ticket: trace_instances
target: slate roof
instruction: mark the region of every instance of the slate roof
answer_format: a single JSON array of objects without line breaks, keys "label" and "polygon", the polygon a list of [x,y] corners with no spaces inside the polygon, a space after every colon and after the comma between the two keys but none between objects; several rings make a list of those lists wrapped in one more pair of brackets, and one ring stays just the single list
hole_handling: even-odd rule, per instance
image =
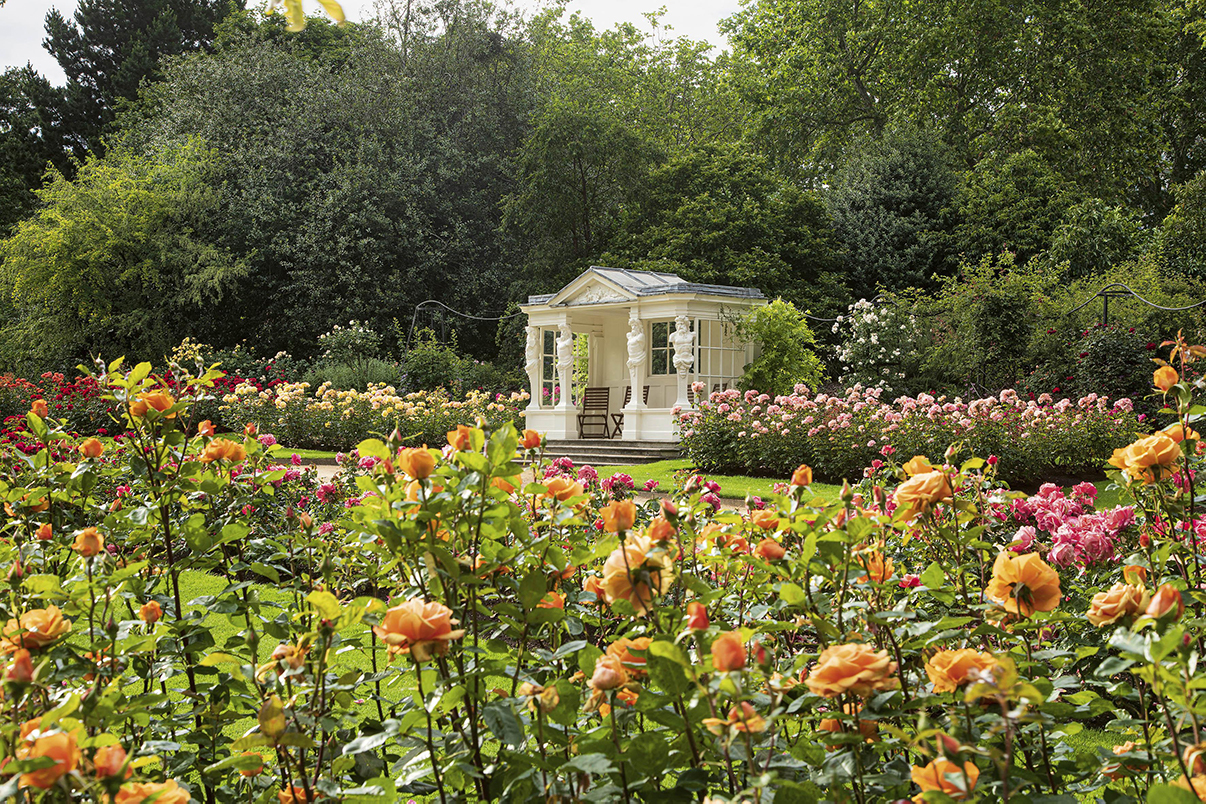
[{"label": "slate roof", "polygon": [[[583,273],[594,274],[613,283],[638,296],[652,296],[670,294],[696,294],[757,299],[766,298],[760,289],[689,282],[672,273],[623,269],[593,266]],[[528,296],[528,304],[545,304],[555,297],[557,293]],[[581,275],[572,281],[577,282],[581,279]]]}]

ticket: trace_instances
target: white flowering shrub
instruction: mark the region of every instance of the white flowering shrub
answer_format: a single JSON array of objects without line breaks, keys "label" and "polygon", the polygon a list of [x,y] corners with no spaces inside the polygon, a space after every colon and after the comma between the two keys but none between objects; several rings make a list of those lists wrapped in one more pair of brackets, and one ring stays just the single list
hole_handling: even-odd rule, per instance
[{"label": "white flowering shrub", "polygon": [[337,363],[354,363],[378,356],[381,350],[382,340],[381,335],[366,324],[352,319],[347,326],[334,325],[330,331],[319,336],[318,340],[319,346],[322,350],[321,359]]},{"label": "white flowering shrub", "polygon": [[850,306],[847,315],[839,316],[831,331],[843,337],[837,356],[842,367],[841,384],[846,387],[858,385],[876,389],[888,395],[905,392],[908,380],[915,375],[920,353],[921,327],[910,310],[890,302],[881,304],[863,299]]}]

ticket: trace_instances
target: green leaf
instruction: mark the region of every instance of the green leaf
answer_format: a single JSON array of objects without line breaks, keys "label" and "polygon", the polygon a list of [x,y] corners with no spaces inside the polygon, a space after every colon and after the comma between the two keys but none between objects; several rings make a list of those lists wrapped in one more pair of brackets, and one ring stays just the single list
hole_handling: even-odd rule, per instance
[{"label": "green leaf", "polygon": [[920,577],[923,584],[930,589],[939,589],[945,584],[946,576],[941,566],[936,562],[929,565]]},{"label": "green leaf", "polygon": [[538,568],[531,571],[522,581],[519,590],[519,598],[522,606],[529,610],[534,609],[547,592],[547,581],[543,568]]},{"label": "green leaf", "polygon": [[378,439],[367,439],[358,444],[357,449],[362,457],[374,457],[383,460],[390,458],[390,452],[385,443]]},{"label": "green leaf", "polygon": [[1193,793],[1183,788],[1173,785],[1156,783],[1150,787],[1146,799],[1146,804],[1200,804],[1198,797]]},{"label": "green leaf", "polygon": [[792,606],[797,606],[802,605],[806,599],[805,591],[798,585],[794,583],[787,582],[780,585],[780,596],[787,605]]},{"label": "green leaf", "polygon": [[280,576],[277,570],[265,564],[258,562],[254,562],[250,565],[250,569],[263,577],[267,578],[274,583],[280,583]]},{"label": "green leaf", "polygon": [[523,745],[525,741],[523,726],[513,710],[508,701],[498,701],[487,705],[484,711],[484,719],[487,726],[495,737],[505,745],[517,748]]},{"label": "green leaf", "polygon": [[624,758],[640,773],[646,776],[652,777],[660,774],[666,767],[670,754],[669,747],[665,739],[655,732],[647,731],[636,736],[630,740],[624,751]]},{"label": "green leaf", "polygon": [[597,776],[612,773],[616,770],[610,759],[602,753],[591,753],[578,756],[562,765],[562,769],[571,769]]},{"label": "green leaf", "polygon": [[332,593],[325,591],[316,591],[311,593],[306,597],[306,601],[312,605],[318,612],[323,619],[338,621],[342,612],[342,608],[338,600]]}]

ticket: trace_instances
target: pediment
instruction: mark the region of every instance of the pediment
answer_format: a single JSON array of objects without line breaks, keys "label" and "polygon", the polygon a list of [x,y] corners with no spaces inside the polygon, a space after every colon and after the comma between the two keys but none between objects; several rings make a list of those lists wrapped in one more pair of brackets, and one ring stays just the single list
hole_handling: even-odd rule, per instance
[{"label": "pediment", "polygon": [[550,306],[580,306],[632,301],[637,298],[636,294],[594,271],[587,271],[566,286],[546,303]]}]

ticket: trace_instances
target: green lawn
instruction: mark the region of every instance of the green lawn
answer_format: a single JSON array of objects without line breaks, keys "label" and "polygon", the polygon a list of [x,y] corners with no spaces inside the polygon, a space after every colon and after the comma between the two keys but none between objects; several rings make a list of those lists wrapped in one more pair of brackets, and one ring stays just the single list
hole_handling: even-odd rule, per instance
[{"label": "green lawn", "polygon": [[[658,492],[668,492],[676,486],[675,472],[691,469],[692,463],[686,459],[677,459],[632,466],[595,466],[601,478],[620,472],[631,475],[639,490],[647,480],[659,481]],[[765,496],[771,494],[775,482],[786,482],[789,478],[769,478],[707,474],[702,472],[707,479],[716,481],[721,487],[719,495],[722,499],[743,500],[749,495]],[[814,482],[812,489],[816,495],[825,499],[837,499],[841,486]]]}]

